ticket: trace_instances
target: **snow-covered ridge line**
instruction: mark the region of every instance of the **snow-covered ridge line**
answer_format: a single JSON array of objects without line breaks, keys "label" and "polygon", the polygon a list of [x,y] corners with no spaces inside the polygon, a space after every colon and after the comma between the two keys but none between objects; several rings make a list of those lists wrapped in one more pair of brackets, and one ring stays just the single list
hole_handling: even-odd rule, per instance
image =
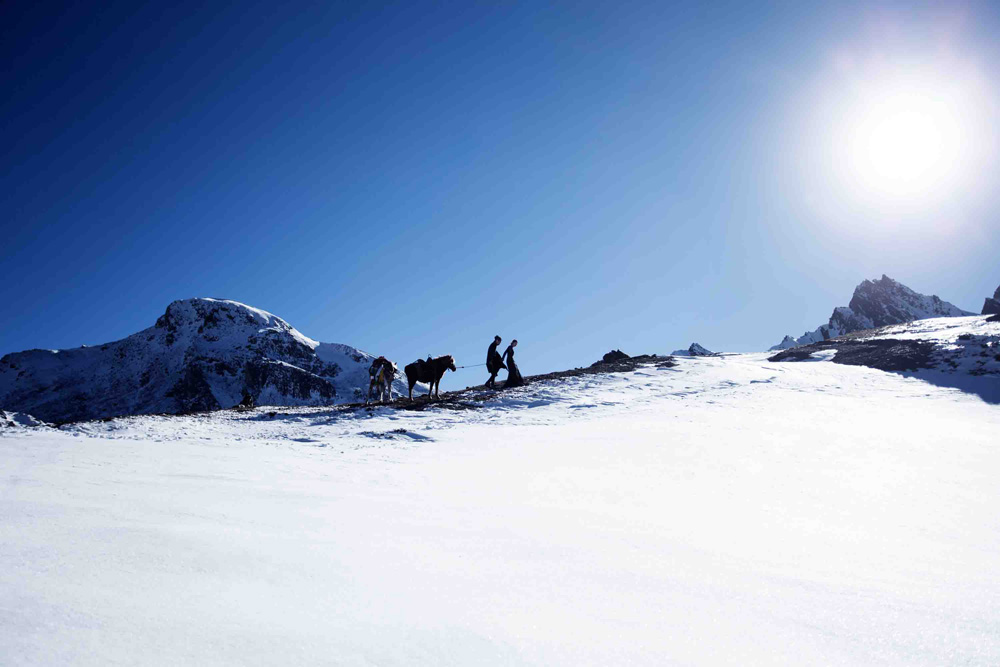
[{"label": "snow-covered ridge line", "polygon": [[357,400],[366,388],[372,355],[347,345],[320,342],[304,335],[282,319],[266,311],[231,300],[196,297],[171,303],[153,326],[121,340],[97,346],[62,350],[33,350],[5,355],[0,361],[0,404],[4,409],[31,414],[46,421],[66,422],[136,414],[177,413],[233,407],[245,400],[277,405],[327,405]]}]

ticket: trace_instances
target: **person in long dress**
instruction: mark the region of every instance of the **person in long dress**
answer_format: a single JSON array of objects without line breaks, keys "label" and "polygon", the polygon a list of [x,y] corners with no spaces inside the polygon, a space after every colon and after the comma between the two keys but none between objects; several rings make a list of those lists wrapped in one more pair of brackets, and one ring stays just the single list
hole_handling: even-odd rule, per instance
[{"label": "person in long dress", "polygon": [[506,363],[508,371],[508,375],[503,388],[508,388],[522,386],[524,382],[523,378],[514,360],[514,349],[517,345],[517,341],[515,338],[506,349],[503,355],[503,359]]}]

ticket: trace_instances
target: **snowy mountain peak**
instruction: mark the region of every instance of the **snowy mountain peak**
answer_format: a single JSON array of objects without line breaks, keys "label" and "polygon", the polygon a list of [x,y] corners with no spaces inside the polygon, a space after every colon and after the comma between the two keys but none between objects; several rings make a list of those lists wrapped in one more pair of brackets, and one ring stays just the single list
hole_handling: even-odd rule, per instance
[{"label": "snowy mountain peak", "polygon": [[957,317],[973,315],[933,295],[924,295],[917,292],[883,274],[880,279],[863,281],[855,289],[849,306],[835,308],[827,324],[822,325],[815,330],[796,338],[785,336],[781,343],[769,349],[780,350],[822,341],[856,331],[936,317]]},{"label": "snowy mountain peak", "polygon": [[181,332],[194,332],[206,339],[211,340],[218,337],[220,333],[251,332],[277,334],[285,334],[313,350],[319,343],[303,335],[282,319],[266,311],[235,301],[211,298],[192,298],[172,302],[154,326],[174,334]]},{"label": "snowy mountain peak", "polygon": [[0,360],[0,407],[26,413],[48,421],[63,422],[132,414],[175,413],[233,407],[248,398],[261,405],[322,405],[357,400],[367,385],[371,355],[347,345],[320,343],[305,336],[282,319],[270,313],[232,300],[197,298],[172,302],[152,327],[116,342],[67,350],[34,350],[7,355]]}]

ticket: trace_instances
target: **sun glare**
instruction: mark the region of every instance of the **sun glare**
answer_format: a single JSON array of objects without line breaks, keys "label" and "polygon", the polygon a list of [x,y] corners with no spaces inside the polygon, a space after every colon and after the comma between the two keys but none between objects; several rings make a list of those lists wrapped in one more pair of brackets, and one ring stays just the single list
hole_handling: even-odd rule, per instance
[{"label": "sun glare", "polygon": [[817,159],[821,159],[836,201],[854,203],[876,212],[931,209],[959,202],[982,183],[982,177],[993,146],[992,105],[981,79],[966,73],[916,67],[906,68],[859,67],[827,84],[819,101],[819,124],[813,124]]},{"label": "sun glare", "polygon": [[934,97],[917,93],[891,91],[865,103],[850,121],[854,128],[848,128],[851,165],[860,181],[867,187],[897,196],[917,196],[931,188],[949,186],[956,177],[964,142],[958,112]]}]

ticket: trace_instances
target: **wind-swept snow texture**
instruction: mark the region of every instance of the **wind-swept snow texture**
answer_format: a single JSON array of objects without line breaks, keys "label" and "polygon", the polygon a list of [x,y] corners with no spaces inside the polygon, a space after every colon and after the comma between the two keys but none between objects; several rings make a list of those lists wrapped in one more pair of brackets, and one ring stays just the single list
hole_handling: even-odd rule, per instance
[{"label": "wind-swept snow texture", "polygon": [[[153,327],[113,343],[67,350],[33,350],[7,355],[0,359],[0,407],[30,414],[47,421],[64,422],[131,414],[178,413],[234,407],[248,395],[259,405],[325,405],[358,400],[367,389],[371,356],[347,345],[320,343],[303,335],[278,316],[234,301],[200,298],[172,302]],[[397,394],[404,387],[397,382]]]},{"label": "wind-swept snow texture", "polygon": [[855,290],[849,306],[835,308],[828,323],[797,338],[786,335],[780,343],[770,348],[771,352],[823,341],[852,332],[928,318],[969,316],[975,313],[962,310],[934,295],[922,295],[884,275],[879,280],[864,280]]},{"label": "wind-swept snow texture", "polygon": [[770,363],[761,355],[679,358],[675,367],[641,366],[632,372],[574,377],[499,393],[478,410],[409,412],[378,408],[371,412],[302,407],[171,417],[135,417],[52,428],[0,429],[0,651],[4,665],[543,665],[900,665],[1000,665],[1000,521],[1000,409],[969,394],[875,369],[829,363]]}]

